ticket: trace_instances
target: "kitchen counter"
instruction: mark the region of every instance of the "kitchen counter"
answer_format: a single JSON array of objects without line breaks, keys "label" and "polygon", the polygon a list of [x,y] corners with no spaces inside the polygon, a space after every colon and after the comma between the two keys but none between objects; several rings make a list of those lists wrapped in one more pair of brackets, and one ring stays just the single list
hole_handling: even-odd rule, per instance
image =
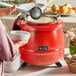
[{"label": "kitchen counter", "polygon": [[[70,73],[68,68],[63,58],[62,60],[61,58],[60,62],[62,63],[63,67],[59,68],[50,68],[40,67],[32,65],[29,65],[24,68],[22,68],[17,71],[13,73],[5,73],[5,76],[40,76],[38,75],[45,76],[53,76],[51,75],[58,76],[65,76],[63,75],[68,76],[76,76],[76,74],[74,74]],[[68,54],[69,53],[69,49],[66,48],[65,50],[65,54]],[[56,65],[51,65],[51,66],[55,66]],[[49,67],[50,67],[50,66],[49,66]]]}]

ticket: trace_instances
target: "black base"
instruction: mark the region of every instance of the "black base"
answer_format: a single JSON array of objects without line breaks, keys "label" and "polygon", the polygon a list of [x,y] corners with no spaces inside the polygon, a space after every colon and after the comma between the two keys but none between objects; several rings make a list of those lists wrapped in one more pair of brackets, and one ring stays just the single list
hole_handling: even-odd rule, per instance
[{"label": "black base", "polygon": [[22,68],[26,67],[28,63],[26,63],[24,62],[21,66]]},{"label": "black base", "polygon": [[56,66],[58,67],[62,67],[62,64],[59,62],[58,62],[54,64],[58,65]]},{"label": "black base", "polygon": [[[57,67],[62,67],[62,64],[60,62],[56,62],[58,63],[55,63]],[[23,66],[23,68],[27,66],[28,63],[24,62],[21,66],[22,68]],[[50,67],[49,66],[49,68],[50,68]]]}]

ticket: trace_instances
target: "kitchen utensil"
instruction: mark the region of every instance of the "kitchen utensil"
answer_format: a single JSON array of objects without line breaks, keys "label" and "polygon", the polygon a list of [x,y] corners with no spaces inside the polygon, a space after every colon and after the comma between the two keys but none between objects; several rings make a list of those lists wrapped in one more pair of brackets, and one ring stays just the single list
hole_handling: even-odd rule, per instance
[{"label": "kitchen utensil", "polygon": [[[24,7],[23,6],[21,9],[21,6],[19,7],[16,6],[16,8],[22,12],[22,13],[30,15],[32,18],[36,19],[40,18],[40,17],[42,13],[41,7],[45,5],[43,4],[39,4],[31,3],[27,3],[29,4],[24,4],[24,6]],[[13,7],[13,5],[1,2],[0,1],[0,5],[9,7]],[[27,8],[28,6],[30,9],[28,10],[26,9]],[[30,7],[31,5],[31,8],[30,8]],[[25,6],[26,8],[25,7],[24,9]]]},{"label": "kitchen utensil", "polygon": [[[44,11],[47,5],[44,4],[44,3],[38,3],[37,1],[36,3],[27,3],[26,5],[25,4],[23,4],[18,7],[26,9],[27,11],[30,10],[30,15],[32,12],[30,9],[32,9],[33,8],[33,10],[36,10],[35,12],[33,12],[34,13],[37,12],[37,15],[41,15],[38,17],[39,18],[42,14]],[[34,14],[34,17],[36,14]],[[35,9],[34,7],[36,7]],[[39,8],[38,7],[39,7]],[[38,12],[37,11],[38,11]],[[35,19],[36,19],[36,18]]]},{"label": "kitchen utensil", "polygon": [[33,20],[27,19],[30,17],[25,18],[26,23],[23,25],[25,26],[21,26],[21,24],[18,26],[22,29],[21,30],[30,32],[31,34],[30,38],[27,44],[26,44],[19,48],[20,50],[21,57],[24,62],[27,63],[35,65],[47,65],[54,64],[54,63],[58,66],[59,63],[57,63],[64,55],[64,48],[65,46],[63,33],[62,29],[64,26],[64,25],[63,21],[62,21],[56,17],[48,16],[49,17],[45,16],[45,17],[43,16],[41,17],[37,20],[31,21]]},{"label": "kitchen utensil", "polygon": [[25,31],[15,30],[16,31],[11,31],[10,33],[11,39],[15,41],[24,40],[28,41],[30,37],[30,33]]},{"label": "kitchen utensil", "polygon": [[35,8],[32,8],[30,12],[30,17],[31,15],[33,19],[39,19],[40,18],[42,14],[42,10],[38,7],[33,7]]}]

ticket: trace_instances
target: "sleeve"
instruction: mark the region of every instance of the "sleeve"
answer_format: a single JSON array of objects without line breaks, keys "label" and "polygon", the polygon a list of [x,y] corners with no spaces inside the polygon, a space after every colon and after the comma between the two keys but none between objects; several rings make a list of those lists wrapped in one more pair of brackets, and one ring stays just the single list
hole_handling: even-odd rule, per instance
[{"label": "sleeve", "polygon": [[7,33],[5,29],[3,24],[2,24],[0,20],[0,42],[1,54],[1,58],[0,59],[6,61],[11,61],[15,59],[17,55],[17,52],[13,43],[11,39]]}]

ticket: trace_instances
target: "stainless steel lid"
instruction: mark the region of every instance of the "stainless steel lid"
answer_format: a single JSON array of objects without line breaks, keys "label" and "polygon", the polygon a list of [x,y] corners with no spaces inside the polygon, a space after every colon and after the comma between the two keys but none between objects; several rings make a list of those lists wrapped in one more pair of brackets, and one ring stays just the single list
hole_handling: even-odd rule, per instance
[{"label": "stainless steel lid", "polygon": [[43,15],[38,19],[33,19],[29,16],[25,18],[25,20],[32,23],[41,24],[53,23],[59,21],[59,19],[58,15]]}]

